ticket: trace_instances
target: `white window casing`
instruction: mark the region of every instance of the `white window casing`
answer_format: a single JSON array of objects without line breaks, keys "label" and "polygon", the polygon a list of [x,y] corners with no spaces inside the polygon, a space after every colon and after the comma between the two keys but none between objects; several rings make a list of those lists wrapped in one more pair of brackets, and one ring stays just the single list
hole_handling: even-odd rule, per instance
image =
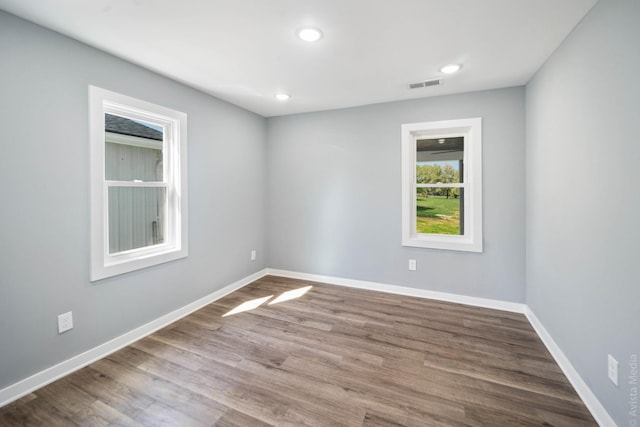
[{"label": "white window casing", "polygon": [[[90,174],[91,263],[90,280],[94,281],[186,257],[188,253],[187,140],[187,114],[93,86],[89,86]],[[162,212],[155,227],[162,230],[162,240],[131,249],[110,252],[109,190],[118,188],[139,189],[164,189],[164,197],[158,205]],[[134,147],[144,147],[157,150],[163,157],[158,161],[162,179],[147,181],[134,179],[128,180],[108,180],[105,174],[106,166],[106,142]],[[105,132],[105,113],[134,121],[149,123],[162,130],[162,141],[147,140],[133,136]]]},{"label": "white window casing", "polygon": [[[463,119],[405,124],[401,125],[402,163],[402,246],[476,252],[483,252],[482,187],[482,135],[481,118]],[[418,183],[416,184],[417,147],[416,142],[420,139],[432,139],[457,137],[464,136],[464,161],[462,184],[430,184],[429,187],[455,187],[464,188],[464,231],[462,235],[419,233],[416,227],[416,214],[417,210],[416,199]]]}]

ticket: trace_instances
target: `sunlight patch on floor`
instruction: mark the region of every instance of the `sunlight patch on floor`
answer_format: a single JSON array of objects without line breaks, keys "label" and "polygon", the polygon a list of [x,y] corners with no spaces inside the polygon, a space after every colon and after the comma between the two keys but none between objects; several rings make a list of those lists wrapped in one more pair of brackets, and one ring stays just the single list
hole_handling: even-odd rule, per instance
[{"label": "sunlight patch on floor", "polygon": [[[225,314],[222,317],[230,316],[231,315],[256,309],[257,308],[272,298],[274,296],[272,295],[255,299],[248,301],[242,303]],[[284,292],[267,305],[271,305],[295,299],[305,295],[313,286],[304,287]]]},{"label": "sunlight patch on floor", "polygon": [[223,317],[255,309],[273,297],[272,295],[266,297],[255,299],[242,303],[222,316]]},{"label": "sunlight patch on floor", "polygon": [[313,287],[311,286],[307,286],[305,287],[296,289],[284,292],[275,299],[268,304],[271,305],[298,298],[304,295],[308,291]]}]

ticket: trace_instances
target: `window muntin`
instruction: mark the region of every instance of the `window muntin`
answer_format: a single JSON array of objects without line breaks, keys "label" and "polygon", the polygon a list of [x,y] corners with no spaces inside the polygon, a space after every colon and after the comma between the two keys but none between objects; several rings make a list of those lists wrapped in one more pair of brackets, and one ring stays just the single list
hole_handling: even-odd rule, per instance
[{"label": "window muntin", "polygon": [[481,118],[459,120],[406,124],[402,126],[403,190],[403,246],[482,252]]},{"label": "window muntin", "polygon": [[91,205],[92,235],[91,280],[96,280],[187,256],[186,129],[186,114],[130,97],[90,86],[91,176]]}]

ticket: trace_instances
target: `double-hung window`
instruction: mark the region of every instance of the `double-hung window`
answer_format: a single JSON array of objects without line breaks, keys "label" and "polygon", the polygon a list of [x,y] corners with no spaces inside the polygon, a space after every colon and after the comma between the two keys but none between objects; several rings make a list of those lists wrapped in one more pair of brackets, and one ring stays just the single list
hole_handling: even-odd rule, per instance
[{"label": "double-hung window", "polygon": [[402,244],[406,246],[478,252],[482,252],[482,179],[481,118],[406,124],[402,125]]},{"label": "double-hung window", "polygon": [[186,114],[96,87],[89,86],[90,114],[91,194],[91,281],[96,280],[181,258],[187,256],[187,193],[186,170],[187,163]]}]

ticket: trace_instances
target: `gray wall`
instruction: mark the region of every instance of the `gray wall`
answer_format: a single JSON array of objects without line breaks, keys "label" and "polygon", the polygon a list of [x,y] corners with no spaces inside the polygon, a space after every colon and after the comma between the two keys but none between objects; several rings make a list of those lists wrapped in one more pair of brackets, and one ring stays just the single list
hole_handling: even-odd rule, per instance
[{"label": "gray wall", "polygon": [[[274,268],[400,285],[423,289],[524,303],[525,294],[524,171],[524,88],[504,89],[273,118],[268,120],[268,265]],[[484,253],[480,254],[402,247],[401,242],[401,174],[400,125],[406,123],[477,117],[483,118]],[[407,267],[409,257],[417,260],[418,272],[410,272]]]},{"label": "gray wall", "polygon": [[[640,355],[640,279],[637,271],[640,209],[638,164],[640,160],[640,87],[638,76],[640,65],[640,2],[636,0],[601,0],[547,62],[528,85],[526,90],[527,148],[527,302],[581,375],[620,426],[630,425],[629,360],[632,354]],[[612,354],[620,364],[620,385],[617,389],[607,378],[607,353]]]},{"label": "gray wall", "polygon": [[[265,267],[265,230],[266,126],[265,119],[0,11],[0,181],[0,335],[0,388],[111,339]],[[89,189],[88,84],[95,85],[188,113],[189,161],[189,258],[94,283],[89,283]],[[73,309],[75,329],[62,335],[57,334],[56,315]],[[249,261],[250,249],[258,249],[258,261]]]}]

